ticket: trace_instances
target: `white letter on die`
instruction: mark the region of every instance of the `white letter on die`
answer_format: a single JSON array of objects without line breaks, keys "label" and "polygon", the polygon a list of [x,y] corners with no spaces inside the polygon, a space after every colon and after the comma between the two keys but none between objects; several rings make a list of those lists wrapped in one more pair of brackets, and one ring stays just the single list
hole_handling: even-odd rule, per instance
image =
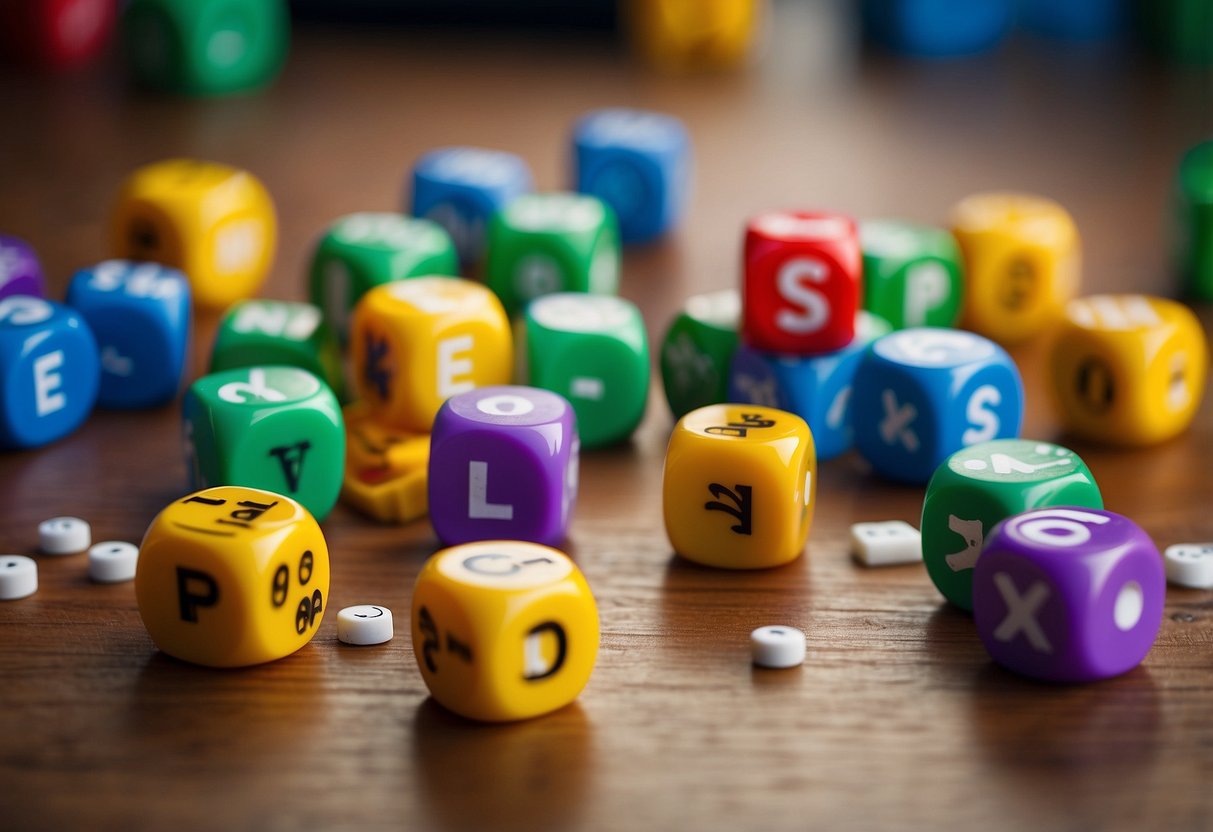
[{"label": "white letter on die", "polygon": [[818,290],[804,284],[805,280],[818,284],[825,283],[829,273],[826,265],[816,259],[801,257],[791,259],[782,265],[777,275],[777,287],[780,295],[786,302],[801,307],[803,311],[780,310],[776,317],[776,325],[787,332],[802,334],[815,332],[822,328],[828,320],[829,305],[824,295]]},{"label": "white letter on die", "polygon": [[55,371],[63,366],[64,356],[62,349],[37,357],[33,363],[36,413],[40,418],[62,409],[66,406],[66,395],[62,392],[54,392],[62,386],[62,375]]},{"label": "white letter on die", "polygon": [[948,274],[942,265],[934,261],[916,264],[908,270],[905,282],[904,315],[906,325],[912,327],[925,325],[928,312],[947,298]]},{"label": "white letter on die", "polygon": [[976,390],[970,398],[966,410],[966,419],[972,426],[962,434],[962,442],[968,445],[989,441],[997,435],[1000,425],[997,413],[988,408],[999,405],[1002,399],[1000,391],[992,385],[983,385]]},{"label": "white letter on die", "polygon": [[994,582],[1007,607],[1007,614],[994,633],[994,637],[1000,641],[1009,642],[1022,632],[1032,647],[1039,652],[1050,654],[1054,651],[1035,615],[1051,594],[1048,587],[1044,582],[1034,582],[1025,595],[1020,596],[1012,578],[1005,571],[994,574]]},{"label": "white letter on die", "polygon": [[496,504],[487,502],[488,462],[478,461],[469,461],[469,494],[468,515],[470,519],[490,519],[513,520],[513,506],[509,504]]},{"label": "white letter on die", "polygon": [[441,340],[437,346],[437,356],[438,392],[440,397],[444,399],[474,389],[474,382],[466,377],[456,382],[456,376],[466,376],[472,372],[473,364],[470,358],[456,358],[455,355],[467,355],[473,348],[474,342],[471,334]]}]

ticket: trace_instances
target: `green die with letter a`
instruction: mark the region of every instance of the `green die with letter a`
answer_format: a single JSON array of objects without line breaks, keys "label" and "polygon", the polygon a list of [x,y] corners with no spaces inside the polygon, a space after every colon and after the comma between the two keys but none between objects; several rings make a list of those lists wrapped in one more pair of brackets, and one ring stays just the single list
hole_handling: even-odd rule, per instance
[{"label": "green die with letter a", "polygon": [[963,289],[962,255],[952,234],[944,229],[893,220],[873,220],[860,223],[860,240],[863,256],[863,288],[864,308],[889,322],[895,330],[912,327],[953,327],[960,313]]},{"label": "green die with letter a", "polygon": [[489,229],[487,242],[486,283],[497,295],[511,316],[522,312],[527,303],[537,297],[558,292],[579,292],[613,296],[619,288],[620,246],[617,222],[613,211],[597,197],[567,193],[521,195],[493,216]]},{"label": "green die with letter a", "polygon": [[524,321],[528,384],[563,395],[572,404],[576,417],[578,435],[584,448],[598,447],[627,439],[642,420],[647,402],[650,377],[649,351],[645,326],[636,305],[616,297],[569,293],[559,293],[535,299],[527,308]]},{"label": "green die with letter a", "polygon": [[670,408],[676,419],[702,406],[727,402],[730,364],[738,345],[738,331],[740,312],[740,294],[735,288],[690,297],[667,329],[662,342],[660,362],[664,392]]},{"label": "green die with letter a", "polygon": [[986,538],[997,523],[1015,514],[1044,507],[1069,506],[1103,509],[1102,495],[1088,467],[1073,451],[1055,444],[1025,439],[1004,439],[972,445],[953,454],[935,471],[927,487],[920,527],[923,557],[929,576],[946,599],[960,608],[972,611],[972,571]]},{"label": "green die with letter a", "polygon": [[347,339],[350,315],[358,300],[373,287],[393,281],[418,276],[459,276],[459,261],[454,243],[445,229],[430,220],[407,217],[401,214],[368,212],[348,215],[335,221],[318,243],[312,259],[309,283],[309,299],[323,311],[325,320],[343,342]]},{"label": "green die with letter a", "polygon": [[307,370],[325,382],[339,398],[343,398],[345,389],[340,348],[333,331],[323,321],[321,311],[312,304],[270,300],[251,300],[237,303],[228,310],[219,326],[211,356],[210,372],[261,365],[287,365]]},{"label": "green die with letter a", "polygon": [[345,430],[341,408],[331,389],[313,374],[299,368],[283,366],[257,366],[223,371],[202,377],[191,386],[183,402],[183,428],[186,459],[192,491],[224,484],[258,488],[289,496],[303,505],[318,521],[326,517],[336,501],[342,485],[345,456]]},{"label": "green die with letter a", "polygon": [[276,77],[286,58],[289,42],[290,18],[285,0],[131,0],[122,18],[123,44],[134,74],[141,84],[152,88],[195,95],[220,95],[246,91],[266,85]]}]

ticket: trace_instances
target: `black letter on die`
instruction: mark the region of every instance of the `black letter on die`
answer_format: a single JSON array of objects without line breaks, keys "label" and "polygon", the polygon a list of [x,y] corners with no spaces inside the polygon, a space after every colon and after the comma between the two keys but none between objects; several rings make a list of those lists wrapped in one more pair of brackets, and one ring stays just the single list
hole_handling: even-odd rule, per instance
[{"label": "black letter on die", "polygon": [[[177,567],[177,581],[180,616],[183,621],[194,623],[198,621],[197,608],[214,606],[219,598],[219,588],[216,582],[209,574],[196,570],[181,567]],[[190,584],[191,580],[195,585],[195,590],[198,584],[203,584],[206,588],[205,594],[200,594],[191,590]]]}]

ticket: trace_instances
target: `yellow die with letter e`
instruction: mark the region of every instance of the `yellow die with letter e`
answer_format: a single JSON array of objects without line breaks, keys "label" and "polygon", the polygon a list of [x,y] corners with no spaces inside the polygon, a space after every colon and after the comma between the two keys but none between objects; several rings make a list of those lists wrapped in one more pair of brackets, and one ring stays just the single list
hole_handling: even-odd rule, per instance
[{"label": "yellow die with letter e", "polygon": [[197,664],[216,667],[238,667],[266,662],[289,655],[308,643],[319,627],[328,598],[330,575],[327,545],[316,521],[300,504],[284,496],[253,488],[222,486],[200,491],[172,503],[155,518],[142,541],[134,587],[141,617],[155,644],[167,654]]},{"label": "yellow die with letter e", "polygon": [[123,186],[113,214],[111,231],[113,255],[123,259],[157,262],[183,270],[188,277],[196,304],[204,308],[222,309],[238,300],[253,296],[269,272],[276,246],[277,226],[272,200],[262,183],[249,172],[219,164],[189,159],[173,159],[145,166],[132,173]]},{"label": "yellow die with letter e", "polygon": [[667,450],[663,484],[663,512],[667,534],[675,552],[687,559],[709,566],[738,569],[774,567],[794,560],[803,549],[810,528],[815,500],[816,453],[810,429],[802,418],[784,411],[752,405],[728,404],[704,406],[685,415],[674,428]]},{"label": "yellow die with letter e", "polygon": [[468,718],[485,721],[510,721],[538,716],[564,706],[576,698],[588,680],[595,663],[599,641],[599,620],[595,601],[580,570],[565,554],[544,545],[517,541],[482,541],[448,548],[431,557],[417,578],[412,604],[412,639],[419,670],[434,699],[450,710]]},{"label": "yellow die with letter e", "polygon": [[1200,322],[1192,311],[1176,301],[1142,295],[1094,295],[1070,302],[1056,338],[1051,363],[1054,399],[1066,429],[1079,436],[1121,446],[1142,446],[1164,441],[1184,431],[1194,417],[1204,392],[1209,352]]}]

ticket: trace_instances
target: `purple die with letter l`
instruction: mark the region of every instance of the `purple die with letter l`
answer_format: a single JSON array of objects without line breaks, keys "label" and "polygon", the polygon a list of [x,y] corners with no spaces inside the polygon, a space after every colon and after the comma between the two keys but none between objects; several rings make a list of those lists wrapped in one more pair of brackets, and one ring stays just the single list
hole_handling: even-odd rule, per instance
[{"label": "purple die with letter l", "polygon": [[488,386],[454,396],[443,404],[434,421],[428,471],[429,511],[436,535],[448,546],[479,540],[504,539],[523,540],[553,546],[563,541],[577,495],[579,441],[572,406],[564,397],[548,391],[524,386]]},{"label": "purple die with letter l", "polygon": [[1013,671],[1043,680],[1061,682],[1088,682],[1111,677],[1131,670],[1143,660],[1159,632],[1165,597],[1165,576],[1162,556],[1147,534],[1131,520],[1111,512],[1080,507],[1049,507],[1012,516],[995,527],[975,565],[973,580],[973,613],[979,636],[993,659]]},{"label": "purple die with letter l", "polygon": [[0,299],[14,295],[27,295],[45,298],[44,278],[42,270],[33,248],[19,238],[0,234]]}]

